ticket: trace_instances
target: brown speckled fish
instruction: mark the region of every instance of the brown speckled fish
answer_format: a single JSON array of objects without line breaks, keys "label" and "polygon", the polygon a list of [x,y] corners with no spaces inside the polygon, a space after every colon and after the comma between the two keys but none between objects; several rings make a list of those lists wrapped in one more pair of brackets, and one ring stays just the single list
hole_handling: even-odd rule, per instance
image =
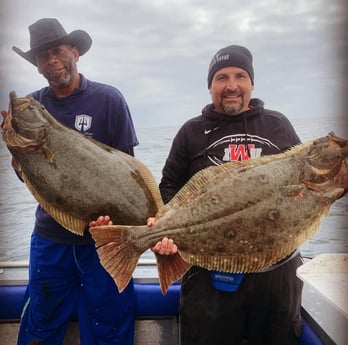
[{"label": "brown speckled fish", "polygon": [[348,190],[348,169],[345,161],[348,155],[348,141],[331,134],[297,146],[285,153],[263,157],[242,162],[232,162],[208,168],[197,173],[177,194],[169,203],[161,208],[157,214],[155,225],[150,228],[146,226],[103,226],[90,229],[97,246],[100,259],[103,265],[115,281],[120,292],[126,287],[135,268],[140,255],[164,237],[172,238],[178,247],[179,253],[172,256],[158,256],[158,265],[159,279],[163,294],[167,291],[170,284],[181,277],[191,265],[197,265],[207,269],[229,272],[254,272],[261,271],[274,264],[291,253],[316,232],[320,224],[321,217],[328,214],[330,206]]},{"label": "brown speckled fish", "polygon": [[159,208],[163,205],[157,184],[152,174],[140,161],[122,152],[87,138],[57,121],[40,103],[31,97],[18,98],[13,91],[10,95],[10,103],[8,115],[4,119],[1,126],[3,139],[14,159],[14,164],[18,173],[34,196],[44,209],[61,225],[72,232],[82,235],[91,220],[95,220],[100,214],[108,214],[114,223],[139,225],[144,224],[149,216],[154,216]]}]

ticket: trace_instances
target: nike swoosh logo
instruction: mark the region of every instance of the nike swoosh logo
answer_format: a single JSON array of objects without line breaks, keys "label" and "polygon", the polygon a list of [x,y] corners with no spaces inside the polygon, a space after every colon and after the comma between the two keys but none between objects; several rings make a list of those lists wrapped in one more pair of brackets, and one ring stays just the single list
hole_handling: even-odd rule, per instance
[{"label": "nike swoosh logo", "polygon": [[219,127],[216,127],[212,129],[206,129],[204,130],[204,134],[206,134],[206,135],[213,131],[217,130]]}]

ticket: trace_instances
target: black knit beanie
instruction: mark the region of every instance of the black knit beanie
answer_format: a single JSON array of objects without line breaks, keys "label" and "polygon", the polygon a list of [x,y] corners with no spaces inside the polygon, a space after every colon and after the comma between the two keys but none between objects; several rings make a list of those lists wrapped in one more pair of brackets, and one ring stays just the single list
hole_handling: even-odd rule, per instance
[{"label": "black knit beanie", "polygon": [[210,88],[214,74],[222,68],[227,67],[233,66],[238,67],[245,70],[249,74],[252,84],[254,84],[254,72],[252,62],[253,58],[251,52],[246,48],[242,46],[236,45],[231,45],[226,47],[219,50],[213,57],[209,67],[208,74],[208,88]]}]

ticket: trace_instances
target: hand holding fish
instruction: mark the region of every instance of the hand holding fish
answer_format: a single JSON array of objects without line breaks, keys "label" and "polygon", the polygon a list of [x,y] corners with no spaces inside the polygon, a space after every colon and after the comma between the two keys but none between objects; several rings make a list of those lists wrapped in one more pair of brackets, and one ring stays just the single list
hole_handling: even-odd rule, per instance
[{"label": "hand holding fish", "polygon": [[[173,255],[177,253],[178,249],[176,245],[172,239],[168,239],[167,236],[160,241],[153,247],[151,249],[154,253],[162,255]],[[91,221],[89,224],[90,227],[101,226],[109,225],[113,225],[112,221],[108,215],[104,215],[106,216],[100,216],[95,220]],[[154,217],[150,217],[147,221],[147,226],[149,227],[153,226],[155,222],[155,218]]]},{"label": "hand holding fish", "polygon": [[151,249],[154,253],[162,255],[173,255],[177,253],[178,251],[177,247],[173,240],[166,237],[160,241],[153,247]]},{"label": "hand holding fish", "polygon": [[[164,255],[172,255],[177,254],[178,250],[178,249],[176,245],[172,239],[169,239],[166,237],[161,240],[162,241],[157,242],[155,246],[151,248],[152,251],[157,254]],[[147,220],[147,225],[148,227],[152,227],[155,223],[155,217],[149,217]]]},{"label": "hand holding fish", "polygon": [[99,216],[97,220],[94,220],[89,223],[89,227],[100,226],[109,225],[113,225],[113,223],[108,215],[104,215],[106,216]]}]

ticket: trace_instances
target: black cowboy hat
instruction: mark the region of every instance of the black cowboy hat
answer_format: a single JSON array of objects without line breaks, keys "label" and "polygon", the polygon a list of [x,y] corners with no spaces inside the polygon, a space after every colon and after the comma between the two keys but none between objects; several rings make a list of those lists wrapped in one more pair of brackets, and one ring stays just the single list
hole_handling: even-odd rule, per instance
[{"label": "black cowboy hat", "polygon": [[81,56],[87,52],[91,46],[92,40],[88,33],[82,30],[75,30],[68,35],[62,26],[56,18],[43,18],[29,26],[30,38],[30,51],[24,52],[16,47],[12,47],[13,50],[22,57],[37,67],[35,55],[40,51],[63,43],[70,44],[77,47]]}]

